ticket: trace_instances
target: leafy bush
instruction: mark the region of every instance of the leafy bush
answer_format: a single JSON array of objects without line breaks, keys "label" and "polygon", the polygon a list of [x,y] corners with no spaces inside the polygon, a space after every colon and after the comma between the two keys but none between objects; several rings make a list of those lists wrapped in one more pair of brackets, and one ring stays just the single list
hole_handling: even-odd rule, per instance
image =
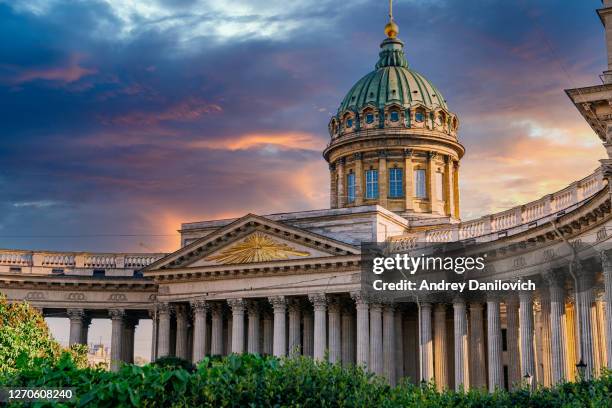
[{"label": "leafy bush", "polygon": [[313,407],[548,407],[609,407],[612,400],[612,376],[607,372],[599,379],[589,382],[564,384],[551,390],[539,389],[531,393],[524,389],[509,393],[502,391],[490,394],[485,391],[470,391],[466,393],[437,392],[432,384],[419,387],[406,383],[391,388],[384,380],[357,367],[344,369],[338,365],[316,362],[308,358],[282,359],[252,355],[233,355],[220,359],[204,359],[193,372],[168,364],[150,364],[143,367],[124,365],[117,374],[97,368],[78,369],[69,354],[64,354],[57,362],[38,362],[8,376],[4,380],[9,386],[50,387],[75,387],[78,399],[58,406],[95,407]]},{"label": "leafy bush", "polygon": [[[60,344],[52,338],[47,325],[39,311],[35,309],[26,303],[9,303],[5,297],[0,296],[0,375],[16,370],[30,367],[38,357],[52,361],[58,359],[62,351]],[[86,367],[86,347],[81,345],[76,345],[65,351],[69,353],[78,367]]]},{"label": "leafy bush", "polygon": [[157,366],[173,369],[183,369],[189,372],[193,372],[195,370],[195,366],[190,362],[184,359],[178,357],[170,356],[165,356],[157,359],[153,364]]}]

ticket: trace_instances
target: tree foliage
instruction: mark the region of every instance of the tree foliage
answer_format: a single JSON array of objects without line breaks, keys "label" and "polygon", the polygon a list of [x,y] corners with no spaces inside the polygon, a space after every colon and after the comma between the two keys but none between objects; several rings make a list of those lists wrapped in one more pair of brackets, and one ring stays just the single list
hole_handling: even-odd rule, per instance
[{"label": "tree foliage", "polygon": [[406,383],[391,388],[384,380],[356,367],[345,369],[338,365],[322,362],[316,362],[309,358],[280,359],[253,355],[233,355],[223,358],[205,359],[191,372],[170,361],[143,366],[124,365],[117,374],[97,368],[78,369],[70,356],[65,355],[52,364],[39,363],[6,377],[4,381],[11,386],[48,387],[75,387],[77,399],[57,406],[94,407],[324,407],[575,407],[609,407],[612,399],[612,377],[609,372],[594,381],[564,384],[553,389],[539,389],[533,392],[523,389],[512,392],[499,391],[494,393],[483,391],[470,391],[466,393],[438,392],[432,384],[419,387]]},{"label": "tree foliage", "polygon": [[[52,338],[49,329],[40,312],[25,302],[21,303],[9,303],[5,297],[0,296],[0,374],[31,367],[38,358],[48,362],[56,361],[62,353],[62,349],[58,342]],[[86,363],[86,351],[85,346],[74,346],[65,351],[71,356],[78,367],[84,367]]]}]

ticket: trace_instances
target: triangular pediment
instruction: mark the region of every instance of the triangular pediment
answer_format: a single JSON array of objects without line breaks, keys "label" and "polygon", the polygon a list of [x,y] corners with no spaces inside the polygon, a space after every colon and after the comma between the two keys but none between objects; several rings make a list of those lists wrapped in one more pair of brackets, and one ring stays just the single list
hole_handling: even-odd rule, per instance
[{"label": "triangular pediment", "polygon": [[224,265],[240,265],[256,263],[319,258],[334,256],[355,255],[360,253],[359,248],[298,228],[255,215],[249,214],[159,260],[146,268],[144,272],[167,269],[190,268]]}]

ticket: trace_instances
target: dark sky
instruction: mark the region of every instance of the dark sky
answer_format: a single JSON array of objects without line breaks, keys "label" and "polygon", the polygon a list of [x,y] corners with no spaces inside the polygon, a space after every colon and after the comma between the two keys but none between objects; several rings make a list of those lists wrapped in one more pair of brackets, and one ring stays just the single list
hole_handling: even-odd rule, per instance
[{"label": "dark sky", "polygon": [[[352,84],[374,67],[386,19],[387,1],[318,1],[118,0],[94,1],[32,0],[15,2],[0,0],[0,219],[0,248],[104,251],[168,251],[177,247],[180,222],[278,212],[322,208],[328,205],[328,174],[320,152],[328,141],[327,122]],[[468,219],[536,199],[589,174],[605,153],[562,89],[599,83],[598,75],[606,68],[603,29],[595,11],[600,1],[415,1],[398,1],[394,9],[411,67],[424,74],[443,92],[451,110],[461,118],[460,138],[468,151],[461,164],[462,217]]]}]

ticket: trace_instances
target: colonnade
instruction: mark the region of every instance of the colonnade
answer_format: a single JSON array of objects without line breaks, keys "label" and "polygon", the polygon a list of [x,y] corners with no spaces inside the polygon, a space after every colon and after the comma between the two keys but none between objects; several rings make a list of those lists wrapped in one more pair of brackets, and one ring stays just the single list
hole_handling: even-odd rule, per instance
[{"label": "colonnade", "polygon": [[[405,376],[416,382],[434,380],[439,388],[509,388],[523,382],[548,386],[577,378],[577,363],[581,361],[586,367],[583,377],[588,378],[598,374],[603,367],[612,368],[612,330],[610,305],[612,301],[612,262],[602,255],[603,279],[595,279],[594,275],[579,267],[574,268],[578,290],[566,288],[568,282],[560,273],[553,271],[542,273],[537,292],[494,293],[479,299],[457,296],[443,299],[424,296],[417,302],[385,302],[364,292],[342,293],[318,293],[300,296],[273,296],[265,298],[233,298],[224,300],[199,298],[186,302],[157,303],[149,313],[153,321],[151,359],[172,355],[196,362],[207,356],[246,352],[282,356],[302,355],[345,365],[359,364],[395,383]],[[139,319],[129,310],[113,308],[108,312],[112,322],[111,337],[111,369],[117,369],[121,361],[134,362],[134,333]],[[86,344],[91,317],[84,308],[67,309],[70,322],[70,344]],[[594,281],[603,281],[603,285],[596,286]]]},{"label": "colonnade", "polygon": [[450,388],[510,388],[521,383],[550,386],[565,380],[577,379],[576,364],[581,360],[586,364],[585,379],[598,374],[601,368],[611,363],[609,320],[604,317],[609,309],[611,266],[604,270],[606,290],[597,298],[586,273],[580,275],[578,296],[566,289],[560,276],[552,272],[545,273],[537,292],[496,293],[479,300],[456,297],[444,302],[425,297],[417,303],[383,302],[362,292],[335,294],[320,293],[301,296],[276,296],[255,299],[235,298],[224,301],[199,299],[186,303],[158,304],[154,333],[153,357],[173,355],[197,361],[205,356],[247,352],[285,356],[303,355],[344,365],[359,364],[395,383],[403,377],[409,377],[414,381],[435,381],[439,389]]},{"label": "colonnade", "polygon": [[[121,362],[134,363],[134,348],[135,330],[138,324],[139,319],[124,309],[109,309],[108,314],[111,320],[111,369],[116,371],[119,367]],[[70,322],[69,337],[69,345],[81,344],[88,345],[88,334],[92,319],[85,308],[72,308],[66,310]]]}]

